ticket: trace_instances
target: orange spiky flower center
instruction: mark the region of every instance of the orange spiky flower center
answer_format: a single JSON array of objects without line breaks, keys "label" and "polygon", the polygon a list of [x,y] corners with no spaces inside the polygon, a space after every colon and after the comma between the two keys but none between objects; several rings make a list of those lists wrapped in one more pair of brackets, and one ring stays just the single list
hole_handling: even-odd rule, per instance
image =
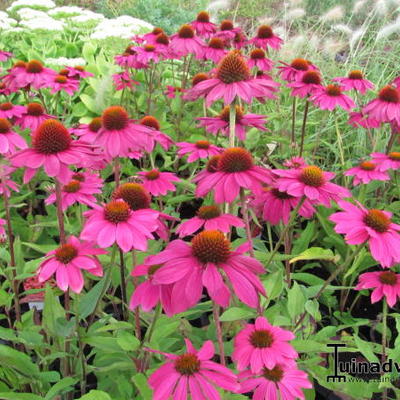
[{"label": "orange spiky flower center", "polygon": [[266,39],[271,38],[274,36],[273,31],[271,27],[267,25],[261,25],[258,29],[257,33],[257,37],[261,39]]},{"label": "orange spiky flower center", "polygon": [[348,77],[350,79],[356,80],[360,80],[363,79],[363,75],[362,71],[358,70],[354,70],[349,72]]},{"label": "orange spiky flower center", "polygon": [[214,205],[209,205],[207,206],[202,206],[198,209],[197,214],[199,218],[207,220],[219,217],[221,215],[221,211],[219,207]]},{"label": "orange spiky flower center", "polygon": [[306,60],[301,58],[297,58],[293,60],[292,61],[290,65],[293,68],[299,71],[307,71],[309,68],[309,62]]},{"label": "orange spiky flower center", "polygon": [[5,118],[0,118],[0,134],[4,134],[9,132],[11,130],[12,126],[10,122]]},{"label": "orange spiky flower center", "polygon": [[69,70],[64,68],[65,69],[61,69],[58,74],[58,75],[67,76],[69,75]]},{"label": "orange spiky flower center", "polygon": [[165,32],[164,31],[163,29],[159,27],[155,27],[152,32],[153,35],[158,35]]},{"label": "orange spiky flower center", "polygon": [[155,169],[152,170],[147,172],[146,175],[145,175],[148,180],[154,180],[158,179],[160,175],[160,171],[159,171]]},{"label": "orange spiky flower center", "polygon": [[187,24],[183,24],[185,25],[182,25],[178,32],[178,36],[181,38],[187,39],[192,38],[195,36],[195,32],[193,28],[189,25]]},{"label": "orange spiky flower center", "polygon": [[128,220],[130,215],[130,209],[128,203],[122,200],[113,200],[107,204],[104,208],[104,218],[108,221],[117,224],[121,222],[124,222]]},{"label": "orange spiky flower center", "polygon": [[84,182],[85,181],[85,177],[83,173],[77,172],[72,175],[72,179],[80,182]]},{"label": "orange spiky flower center", "polygon": [[40,153],[49,155],[50,154],[55,154],[69,149],[72,141],[71,136],[69,132],[65,126],[60,122],[56,120],[52,119],[47,119],[40,124],[38,128],[34,134],[32,141],[33,148]]},{"label": "orange spiky flower center", "polygon": [[68,79],[67,76],[63,75],[57,75],[54,80],[55,80],[56,83],[64,84],[67,83]]},{"label": "orange spiky flower center", "polygon": [[391,222],[390,218],[385,215],[381,210],[375,209],[370,209],[365,215],[363,219],[363,222],[368,226],[373,229],[377,232],[382,233],[387,232],[391,223]]},{"label": "orange spiky flower center", "polygon": [[376,165],[376,164],[370,161],[364,161],[360,163],[359,167],[363,170],[367,171],[371,171],[375,169]]},{"label": "orange spiky flower center", "polygon": [[212,173],[214,173],[218,171],[218,167],[219,161],[221,157],[220,155],[215,155],[209,159],[206,165],[206,168],[207,172]]},{"label": "orange spiky flower center", "polygon": [[5,103],[1,103],[0,106],[0,110],[5,111],[11,110],[13,108],[13,104],[11,102],[7,102]]},{"label": "orange spiky flower center", "polygon": [[394,161],[400,161],[400,152],[392,152],[388,153],[389,158]]},{"label": "orange spiky flower center", "polygon": [[322,186],[325,182],[325,180],[323,172],[319,167],[315,166],[308,166],[303,168],[302,169],[299,178],[301,182],[308,186],[317,187],[318,187]]},{"label": "orange spiky flower center", "polygon": [[102,125],[102,121],[101,117],[94,117],[90,123],[89,123],[88,127],[90,131],[96,133],[100,130]]},{"label": "orange spiky flower center", "polygon": [[125,201],[129,206],[131,210],[135,211],[141,209],[150,208],[150,204],[151,200],[150,195],[143,185],[138,183],[133,183],[129,182],[121,185],[116,189],[112,195],[113,199],[121,199]]},{"label": "orange spiky flower center", "polygon": [[81,182],[77,180],[71,180],[69,183],[63,186],[63,191],[69,193],[74,193],[78,192],[81,186]]},{"label": "orange spiky flower center", "polygon": [[168,45],[170,41],[168,37],[165,33],[162,33],[158,34],[155,41],[156,41],[156,43],[164,45]]},{"label": "orange spiky flower center", "polygon": [[195,75],[194,75],[192,79],[192,86],[194,86],[203,81],[209,79],[208,75],[205,73],[199,73]]},{"label": "orange spiky flower center", "polygon": [[277,364],[274,368],[270,369],[269,369],[265,367],[263,368],[262,373],[263,377],[272,382],[277,383],[281,381],[283,377],[284,373],[284,371],[281,366]]},{"label": "orange spiky flower center", "polygon": [[222,232],[214,230],[207,230],[198,234],[193,238],[191,242],[192,246],[192,254],[197,258],[203,263],[211,262],[216,264],[224,262],[228,260],[230,253],[230,242],[226,238]]},{"label": "orange spiky flower center", "polygon": [[341,95],[342,94],[342,90],[341,90],[340,86],[339,86],[335,84],[330,84],[326,86],[326,93],[330,96],[336,97]]},{"label": "orange spiky flower center", "polygon": [[158,131],[160,130],[160,125],[159,121],[153,116],[149,115],[144,117],[140,120],[140,124],[150,127]]},{"label": "orange spiky flower center", "polygon": [[280,191],[276,188],[272,188],[271,191],[274,197],[279,199],[284,200],[292,199],[294,197],[292,196],[286,192]]},{"label": "orange spiky flower center", "polygon": [[267,348],[271,346],[273,344],[274,340],[273,335],[267,330],[254,330],[256,331],[252,332],[249,338],[250,342],[254,347],[259,348]]},{"label": "orange spiky flower center", "polygon": [[198,13],[196,20],[197,22],[208,23],[210,22],[210,17],[209,13],[205,11],[202,11]]},{"label": "orange spiky flower center", "polygon": [[384,284],[392,286],[395,286],[397,283],[397,274],[392,271],[384,271],[380,273],[379,277],[379,281]]},{"label": "orange spiky flower center", "polygon": [[250,71],[248,66],[245,60],[239,51],[234,50],[229,53],[224,57],[222,59],[218,67],[216,75],[223,83],[228,84],[239,82],[250,79]]},{"label": "orange spiky flower center", "polygon": [[147,52],[154,52],[156,48],[154,45],[150,44],[146,44],[144,47],[144,50]]},{"label": "orange spiky flower center", "polygon": [[386,102],[393,103],[399,103],[400,101],[400,94],[397,88],[394,87],[390,85],[386,86],[380,90],[379,95],[379,99]]},{"label": "orange spiky flower center", "polygon": [[40,73],[42,72],[44,68],[42,63],[40,61],[36,60],[30,60],[26,65],[26,72],[31,73]]},{"label": "orange spiky flower center", "polygon": [[232,21],[230,20],[223,20],[220,25],[220,30],[223,31],[227,31],[232,30],[234,29],[234,25]]},{"label": "orange spiky flower center", "polygon": [[78,255],[78,251],[76,247],[71,244],[66,243],[60,246],[55,252],[55,258],[60,262],[64,264],[68,264],[69,263]]},{"label": "orange spiky flower center", "polygon": [[311,70],[306,72],[305,72],[302,78],[302,82],[307,84],[311,84],[320,85],[321,83],[321,78],[320,74],[316,71]]},{"label": "orange spiky flower center", "polygon": [[253,167],[253,159],[251,153],[243,148],[238,147],[236,148],[231,148],[227,149],[222,153],[218,163],[218,169],[224,172],[231,173],[247,171]]},{"label": "orange spiky flower center", "polygon": [[208,43],[208,46],[215,49],[224,49],[225,45],[223,40],[222,39],[217,37],[212,37]]},{"label": "orange spiky flower center", "polygon": [[259,48],[252,50],[250,54],[250,58],[254,60],[260,59],[264,59],[266,56],[266,54],[264,50]]},{"label": "orange spiky flower center", "polygon": [[104,110],[102,116],[102,123],[104,127],[108,130],[123,130],[128,125],[129,121],[129,117],[127,112],[124,107],[118,106],[111,106]]},{"label": "orange spiky flower center", "polygon": [[[240,122],[244,115],[244,111],[243,108],[237,105],[235,105],[235,122],[238,123]],[[229,120],[230,106],[225,106],[219,115],[220,118],[226,122],[230,123],[229,122]]]},{"label": "orange spiky flower center", "polygon": [[39,116],[43,115],[45,111],[43,106],[39,103],[29,103],[27,106],[27,114],[31,116]]},{"label": "orange spiky flower center", "polygon": [[18,61],[15,63],[14,62],[13,68],[26,68],[27,63],[23,61],[20,60]]},{"label": "orange spiky flower center", "polygon": [[209,148],[211,144],[209,141],[205,140],[199,140],[195,142],[195,144],[196,148],[201,149],[209,149]]},{"label": "orange spiky flower center", "polygon": [[182,375],[187,376],[191,376],[200,371],[200,361],[196,355],[191,353],[187,353],[178,357],[174,362],[174,367],[177,372]]}]

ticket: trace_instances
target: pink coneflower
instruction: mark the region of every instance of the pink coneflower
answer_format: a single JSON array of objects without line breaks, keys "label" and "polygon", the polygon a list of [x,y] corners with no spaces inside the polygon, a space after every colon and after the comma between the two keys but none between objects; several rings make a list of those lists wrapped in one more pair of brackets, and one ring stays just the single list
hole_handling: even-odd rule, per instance
[{"label": "pink coneflower", "polygon": [[78,91],[80,85],[79,80],[63,75],[55,75],[52,82],[47,85],[51,88],[51,94],[54,94],[62,91],[66,92],[69,96],[71,96],[76,92]]},{"label": "pink coneflower", "polygon": [[[266,116],[251,113],[249,114],[245,114],[243,109],[239,106],[235,106],[236,110],[235,115],[235,133],[238,138],[243,141],[246,139],[246,127],[254,127],[261,131],[267,131],[264,125],[267,123]],[[226,106],[217,117],[201,117],[196,119],[200,121],[199,126],[205,127],[206,131],[215,134],[221,133],[227,137],[229,134],[229,120],[230,106]]]},{"label": "pink coneflower", "polygon": [[195,21],[190,22],[190,24],[195,30],[197,35],[203,37],[207,39],[211,37],[216,31],[217,27],[214,23],[210,22],[210,17],[209,13],[205,11],[200,11],[202,12],[199,12]]},{"label": "pink coneflower", "polygon": [[18,152],[11,156],[11,161],[14,167],[26,167],[24,175],[24,183],[28,183],[42,165],[45,171],[48,176],[55,177],[63,183],[68,183],[69,177],[70,176],[68,166],[72,164],[80,163],[84,159],[88,159],[92,157],[92,149],[89,145],[72,140],[70,133],[61,122],[51,119],[43,121],[34,133],[32,137],[32,148],[26,149]]},{"label": "pink coneflower", "polygon": [[281,38],[274,34],[272,28],[267,25],[262,25],[258,28],[256,37],[249,40],[249,43],[254,44],[254,46],[260,48],[267,49],[268,46],[274,49],[279,50],[283,42]]},{"label": "pink coneflower", "polygon": [[180,180],[174,173],[168,172],[160,172],[157,168],[152,170],[139,172],[138,174],[143,181],[143,185],[152,195],[157,196],[162,195],[166,195],[168,191],[176,192],[176,186],[171,182],[179,182]]},{"label": "pink coneflower", "polygon": [[321,82],[322,82],[320,73],[314,70],[310,70],[303,73],[299,81],[295,81],[287,84],[288,87],[292,88],[291,96],[297,96],[301,98],[304,98],[315,93],[322,88]]},{"label": "pink coneflower", "polygon": [[194,98],[205,96],[207,106],[220,99],[223,99],[225,104],[230,104],[238,97],[242,99],[245,103],[250,103],[254,97],[267,97],[272,99],[276,98],[273,93],[276,89],[279,84],[269,79],[255,79],[251,77],[250,71],[246,61],[239,51],[234,50],[227,54],[221,61],[216,72],[215,78],[208,79],[199,83],[194,87],[190,91]]},{"label": "pink coneflower", "polygon": [[284,364],[278,364],[272,369],[265,368],[255,375],[249,371],[245,371],[239,374],[239,378],[241,386],[240,393],[254,392],[253,400],[289,400],[306,399],[301,389],[311,389],[312,385],[304,371],[297,369],[295,363],[286,363]]},{"label": "pink coneflower", "polygon": [[16,82],[16,78],[17,76],[25,71],[27,63],[23,61],[18,61],[9,69],[8,70],[8,74],[2,76],[2,85],[3,83],[5,88],[4,90],[11,93],[16,91],[20,88]]},{"label": "pink coneflower", "polygon": [[249,242],[232,251],[230,242],[221,231],[207,230],[196,235],[191,241],[191,245],[179,239],[170,242],[164,250],[152,258],[152,264],[164,263],[162,267],[156,271],[153,278],[156,284],[174,284],[172,303],[184,302],[187,308],[194,306],[201,298],[203,286],[205,286],[211,299],[224,308],[229,305],[232,290],[241,301],[251,307],[256,308],[259,304],[259,295],[265,295],[265,291],[257,275],[265,272],[260,262],[255,259],[243,254],[249,250]]},{"label": "pink coneflower", "polygon": [[[94,194],[99,194],[103,185],[102,179],[96,174],[87,173],[78,173],[72,174],[70,181],[61,188],[62,199],[61,197],[62,208],[63,212],[69,207],[76,203],[80,204],[84,204],[90,207],[95,207],[97,200]],[[52,193],[45,201],[45,205],[56,203],[56,194]]]},{"label": "pink coneflower", "polygon": [[172,85],[167,85],[166,87],[166,91],[163,93],[169,98],[176,98],[178,94],[179,95],[185,92],[185,90],[180,87],[170,86]]},{"label": "pink coneflower", "polygon": [[337,204],[345,211],[336,212],[328,218],[336,224],[335,229],[336,233],[345,234],[345,239],[348,244],[357,245],[368,242],[372,257],[380,263],[384,267],[390,267],[396,263],[400,262],[400,234],[397,232],[400,231],[400,226],[391,221],[392,213],[375,209],[366,209],[361,204],[355,205],[345,201],[341,201]]},{"label": "pink coneflower", "polygon": [[[152,31],[143,35],[142,36],[142,40],[140,41],[145,41],[148,43],[153,43],[156,39],[159,34],[165,33],[163,29],[159,27],[155,27]],[[137,39],[137,38],[138,37],[134,38]]]},{"label": "pink coneflower", "polygon": [[123,72],[115,74],[112,75],[113,80],[115,88],[117,91],[122,90],[127,88],[132,89],[134,89],[134,85],[139,85],[141,84],[137,81],[133,80],[130,75],[127,71],[123,71]]},{"label": "pink coneflower", "polygon": [[28,147],[26,142],[24,138],[13,131],[12,130],[12,125],[8,120],[4,118],[0,118],[0,154],[11,154],[15,153],[17,148],[20,149],[25,149]]},{"label": "pink coneflower", "polygon": [[84,212],[87,219],[81,234],[81,239],[96,241],[99,247],[106,248],[116,243],[125,253],[133,249],[147,251],[147,241],[154,238],[152,234],[157,228],[157,221],[159,214],[158,212],[150,209],[143,209],[135,211],[131,210],[128,203],[120,199],[116,199],[108,203],[102,208],[98,208]]},{"label": "pink coneflower", "polygon": [[125,50],[123,54],[115,56],[114,59],[117,65],[119,65],[126,68],[132,68],[139,69],[146,68],[146,65],[141,63],[137,61],[137,51],[135,50],[135,46],[129,45]]},{"label": "pink coneflower", "polygon": [[353,90],[357,91],[364,95],[368,90],[375,88],[372,82],[364,78],[362,71],[358,70],[354,70],[349,73],[347,77],[341,77],[333,78],[333,81],[338,82],[341,86],[343,91]]},{"label": "pink coneflower", "polygon": [[170,59],[179,58],[170,48],[169,43],[170,45],[170,40],[168,36],[164,33],[159,33],[161,34],[158,34],[154,42],[151,43],[155,46],[157,52],[165,59]]},{"label": "pink coneflower", "polygon": [[152,44],[146,44],[142,46],[144,47],[136,47],[135,49],[137,53],[136,57],[138,62],[148,67],[150,63],[158,63],[161,55],[157,50],[156,46]]},{"label": "pink coneflower", "polygon": [[78,136],[84,141],[88,143],[94,143],[97,137],[97,135],[102,126],[102,121],[101,117],[96,117],[92,119],[92,121],[88,124],[82,124],[75,128],[72,128],[71,131],[74,134]]},{"label": "pink coneflower", "polygon": [[400,152],[391,152],[387,154],[383,153],[371,153],[372,161],[373,162],[377,164],[377,168],[379,171],[383,171],[383,172],[391,169],[396,170],[400,169]]},{"label": "pink coneflower", "polygon": [[236,335],[234,341],[234,350],[232,354],[232,360],[236,362],[238,371],[244,371],[249,365],[252,373],[259,373],[264,368],[272,369],[278,364],[284,364],[292,362],[298,355],[292,346],[288,342],[296,337],[293,333],[276,326],[271,325],[265,317],[257,317],[254,324],[249,324]]},{"label": "pink coneflower", "polygon": [[37,60],[32,60],[25,64],[25,68],[20,68],[13,73],[12,83],[16,85],[17,88],[21,88],[25,87],[29,85],[35,89],[39,89],[51,86],[51,82],[53,81],[56,73],[53,69],[45,68],[41,62]]},{"label": "pink coneflower", "polygon": [[240,50],[247,45],[247,38],[243,32],[241,31],[240,31],[236,33],[235,36],[231,42],[231,46],[232,45],[234,49]]},{"label": "pink coneflower", "polygon": [[55,117],[46,113],[44,107],[39,103],[29,103],[26,108],[23,114],[15,119],[15,124],[19,126],[22,129],[30,129],[31,132],[35,132],[38,128],[42,122],[48,119],[54,119]]},{"label": "pink coneflower", "polygon": [[15,105],[10,102],[0,103],[0,118],[7,119],[17,118],[22,116],[26,111],[26,107],[19,105]]},{"label": "pink coneflower", "polygon": [[273,61],[267,58],[264,50],[260,48],[255,48],[257,49],[252,50],[250,54],[250,57],[248,61],[248,64],[250,68],[257,67],[259,70],[264,71],[268,71],[272,69],[273,67]]},{"label": "pink coneflower", "polygon": [[327,110],[331,111],[338,106],[349,112],[355,105],[354,101],[347,95],[343,94],[342,89],[339,85],[334,84],[330,84],[325,87],[321,87],[315,90],[311,97],[311,101],[318,107],[323,110]]},{"label": "pink coneflower", "polygon": [[368,115],[368,116],[381,122],[388,122],[395,121],[400,125],[400,93],[398,88],[388,85],[381,89],[377,98],[369,102],[363,109],[363,113]]},{"label": "pink coneflower", "polygon": [[67,76],[70,78],[74,78],[77,79],[81,78],[94,77],[94,74],[87,71],[85,69],[83,66],[78,66],[72,67],[68,66],[65,68],[68,74]]},{"label": "pink coneflower", "polygon": [[[3,77],[0,77],[0,94],[2,94],[6,96],[10,95],[12,92],[12,90],[8,87],[7,87],[6,83],[2,81]],[[16,88],[15,91],[17,90]]]},{"label": "pink coneflower", "polygon": [[157,142],[164,150],[168,150],[173,143],[174,143],[172,139],[166,134],[160,130],[161,128],[159,121],[154,117],[150,115],[146,115],[138,122],[142,125],[148,128],[148,142],[145,149],[149,153],[153,151]]},{"label": "pink coneflower", "polygon": [[315,69],[309,61],[301,58],[296,58],[289,64],[285,63],[281,61],[284,66],[278,66],[280,77],[287,82],[300,81],[305,72],[311,69]]},{"label": "pink coneflower", "polygon": [[195,31],[190,25],[184,24],[186,25],[182,25],[177,34],[172,35],[170,45],[171,50],[176,54],[181,57],[187,56],[189,54],[194,54],[197,58],[201,58],[203,50],[204,42],[200,38],[195,35]]},{"label": "pink coneflower", "polygon": [[189,339],[185,339],[187,352],[180,356],[168,353],[162,353],[169,361],[157,370],[149,377],[148,382],[152,389],[154,390],[152,400],[178,399],[183,400],[189,398],[190,395],[191,400],[222,400],[216,388],[227,390],[235,393],[239,388],[236,375],[227,368],[210,360],[214,355],[214,344],[209,340],[204,343],[200,350],[195,349]]},{"label": "pink coneflower", "polygon": [[194,143],[181,142],[175,143],[179,149],[177,153],[180,158],[188,154],[189,154],[187,161],[189,164],[199,159],[205,159],[218,154],[222,152],[223,149],[210,143],[209,141],[205,140],[199,140]]},{"label": "pink coneflower", "polygon": [[74,293],[81,293],[84,283],[82,269],[87,271],[93,275],[102,277],[103,271],[100,263],[96,256],[102,254],[108,254],[104,250],[94,247],[92,243],[88,242],[80,242],[75,236],[70,236],[66,243],[46,254],[47,259],[40,264],[38,272],[39,283],[46,281],[55,273],[57,286],[63,291],[67,291],[69,287]]},{"label": "pink coneflower", "polygon": [[351,168],[343,173],[346,176],[354,176],[353,183],[354,186],[361,184],[367,184],[373,180],[381,181],[385,181],[390,180],[390,176],[385,172],[379,170],[378,165],[371,161],[363,161],[356,167]]},{"label": "pink coneflower", "polygon": [[330,206],[331,200],[336,201],[344,197],[351,197],[350,192],[345,188],[328,181],[333,180],[335,173],[322,171],[318,166],[306,166],[302,168],[286,170],[273,170],[273,173],[279,177],[276,182],[276,188],[281,191],[296,197],[300,197],[304,196],[314,204],[322,204],[329,208]]},{"label": "pink coneflower", "polygon": [[197,216],[190,219],[180,224],[176,230],[181,238],[192,234],[202,228],[206,230],[218,230],[225,233],[230,232],[232,226],[243,228],[245,226],[242,220],[239,218],[230,214],[223,214],[220,208],[214,205],[209,205],[207,206],[201,206],[197,212]]},{"label": "pink coneflower", "polygon": [[9,52],[1,50],[0,51],[0,62],[2,62],[7,61],[11,56],[12,58],[13,54]]},{"label": "pink coneflower", "polygon": [[371,295],[371,303],[375,303],[381,300],[385,295],[387,303],[391,308],[396,304],[398,296],[400,298],[400,275],[392,271],[378,271],[376,272],[372,272],[361,274],[359,277],[359,282],[355,288],[355,290],[374,289]]},{"label": "pink coneflower", "polygon": [[5,164],[1,164],[0,167],[0,182],[4,183],[0,185],[0,195],[1,195],[5,194],[8,198],[10,195],[12,190],[16,192],[19,192],[19,188],[18,184],[11,179],[11,175],[15,170],[15,168],[11,167],[10,166]]},{"label": "pink coneflower", "polygon": [[[278,225],[281,221],[285,224],[287,224],[289,220],[291,211],[298,205],[300,198],[292,196],[285,192],[279,191],[278,189],[271,187],[273,188],[264,188],[262,192],[257,194],[251,202],[250,204],[255,210],[257,214],[261,216],[263,220],[267,221],[273,225]],[[311,218],[315,212],[315,210],[309,201],[305,201],[300,208],[298,212],[303,218]]]},{"label": "pink coneflower", "polygon": [[5,225],[6,227],[6,220],[0,218],[0,243],[4,243],[6,236]]},{"label": "pink coneflower", "polygon": [[303,157],[300,157],[296,156],[284,161],[286,162],[282,163],[285,167],[297,169],[297,168],[301,168],[307,166],[307,164]]},{"label": "pink coneflower", "polygon": [[349,114],[349,118],[348,122],[351,126],[356,127],[362,127],[366,129],[377,128],[380,126],[381,122],[375,119],[369,117],[361,112],[350,112]]},{"label": "pink coneflower", "polygon": [[215,33],[215,37],[218,37],[229,43],[231,41],[241,32],[241,29],[238,27],[235,28],[233,22],[230,20],[222,20],[220,24],[219,29],[220,30]]},{"label": "pink coneflower", "polygon": [[203,48],[202,58],[205,60],[211,60],[215,63],[219,63],[220,61],[228,52],[225,48],[225,43],[222,39],[217,37],[214,37],[209,40],[208,45]]},{"label": "pink coneflower", "polygon": [[152,279],[154,274],[162,265],[149,265],[145,263],[152,258],[150,256],[145,259],[144,264],[136,266],[131,273],[131,276],[135,277],[146,276],[146,280],[138,285],[132,294],[129,305],[129,309],[133,310],[141,305],[143,311],[147,312],[152,310],[159,302],[166,314],[170,317],[184,310],[184,308],[181,310],[172,308],[171,303],[171,296],[173,285],[165,285],[155,284]]},{"label": "pink coneflower", "polygon": [[260,191],[263,183],[271,184],[271,175],[270,171],[264,168],[254,165],[252,156],[248,151],[242,148],[229,148],[222,153],[217,164],[217,171],[208,175],[198,175],[192,180],[197,183],[196,196],[202,197],[212,190],[214,190],[214,196],[216,203],[221,203],[226,202],[230,203],[236,199],[241,188]]},{"label": "pink coneflower", "polygon": [[118,157],[128,157],[130,151],[139,151],[147,146],[149,129],[142,125],[134,124],[129,118],[127,111],[122,106],[111,106],[104,110],[102,116],[102,126],[98,132],[96,138],[96,143],[97,143],[104,148],[106,156],[111,159]]}]

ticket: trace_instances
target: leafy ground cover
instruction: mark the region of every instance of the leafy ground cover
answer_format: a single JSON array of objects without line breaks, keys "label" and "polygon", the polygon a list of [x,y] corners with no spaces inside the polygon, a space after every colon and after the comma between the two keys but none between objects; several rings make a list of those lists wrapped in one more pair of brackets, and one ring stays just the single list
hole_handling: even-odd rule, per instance
[{"label": "leafy ground cover", "polygon": [[[396,65],[398,44],[389,40],[396,31],[397,5],[389,1],[383,27],[377,10],[368,2],[369,17],[363,18],[353,3],[345,25],[337,22],[339,9],[301,19],[298,4],[277,12],[276,27],[242,12],[243,3],[219,14],[221,21],[211,22],[208,12],[201,12],[171,33],[134,17],[105,18],[102,14],[74,7],[58,8],[49,0],[36,0],[29,5],[19,0],[1,14],[0,192],[3,201],[0,210],[0,317],[0,399],[106,399],[311,399],[320,398],[393,399],[399,396],[397,368],[380,371],[378,365],[394,365],[398,358],[398,314],[400,243],[398,170],[400,166],[400,96]],[[340,359],[377,366],[369,373],[348,368],[339,382],[327,378],[335,374],[332,348],[327,345],[344,345]],[[237,16],[240,25],[225,18]]]}]

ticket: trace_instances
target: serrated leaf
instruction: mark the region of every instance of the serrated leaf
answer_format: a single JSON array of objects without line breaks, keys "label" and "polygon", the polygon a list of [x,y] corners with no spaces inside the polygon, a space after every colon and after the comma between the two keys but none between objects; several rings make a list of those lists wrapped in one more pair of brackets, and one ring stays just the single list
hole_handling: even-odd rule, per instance
[{"label": "serrated leaf", "polygon": [[325,260],[330,261],[336,263],[339,259],[339,257],[334,255],[334,253],[329,249],[325,249],[318,247],[311,247],[292,259],[288,262],[293,263],[302,260]]}]

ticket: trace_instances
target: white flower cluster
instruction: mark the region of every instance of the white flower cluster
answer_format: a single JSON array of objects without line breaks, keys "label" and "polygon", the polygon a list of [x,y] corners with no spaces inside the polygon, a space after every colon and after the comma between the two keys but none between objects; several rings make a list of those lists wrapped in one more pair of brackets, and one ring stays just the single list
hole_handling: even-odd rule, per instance
[{"label": "white flower cluster", "polygon": [[0,11],[0,30],[6,30],[10,29],[15,25],[17,24],[17,21],[9,17],[7,13],[3,12]]},{"label": "white flower cluster", "polygon": [[83,58],[72,58],[61,57],[57,58],[48,58],[45,60],[45,64],[51,66],[68,66],[70,67],[83,66],[87,63],[86,62]]},{"label": "white flower cluster", "polygon": [[91,36],[92,39],[96,39],[100,40],[112,37],[128,39],[132,37],[133,35],[145,32],[150,30],[154,27],[149,23],[140,19],[135,18],[128,16],[121,16],[114,19],[104,19],[95,29]]},{"label": "white flower cluster", "polygon": [[51,16],[56,18],[59,17],[76,16],[81,15],[84,10],[80,7],[74,6],[64,6],[60,7],[57,7],[52,9],[47,13]]},{"label": "white flower cluster", "polygon": [[78,26],[81,24],[89,22],[96,23],[97,23],[105,19],[105,18],[102,14],[96,13],[90,10],[84,10],[78,15],[74,16],[70,18],[70,21],[74,24]]},{"label": "white flower cluster", "polygon": [[26,8],[32,8],[49,9],[53,8],[57,5],[51,0],[15,0],[10,6],[7,10],[7,11],[12,12],[17,10],[17,9],[25,7]]}]

